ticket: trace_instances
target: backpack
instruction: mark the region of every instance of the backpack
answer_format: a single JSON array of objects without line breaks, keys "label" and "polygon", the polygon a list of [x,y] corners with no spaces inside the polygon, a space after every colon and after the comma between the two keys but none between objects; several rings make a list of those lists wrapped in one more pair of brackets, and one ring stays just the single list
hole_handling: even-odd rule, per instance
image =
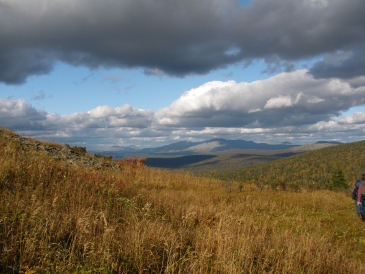
[{"label": "backpack", "polygon": [[[355,184],[352,192],[352,198],[353,200],[357,200],[358,196],[358,190],[361,183],[362,185],[362,181],[358,180]],[[362,190],[362,192],[365,192],[365,187],[363,187]],[[362,195],[365,195],[365,193],[362,193]]]}]

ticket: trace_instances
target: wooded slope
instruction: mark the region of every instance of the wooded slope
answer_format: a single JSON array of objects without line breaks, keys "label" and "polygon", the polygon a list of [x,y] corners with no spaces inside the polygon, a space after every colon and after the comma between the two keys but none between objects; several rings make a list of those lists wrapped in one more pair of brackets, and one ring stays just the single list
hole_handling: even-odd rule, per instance
[{"label": "wooded slope", "polygon": [[344,172],[346,179],[350,185],[357,179],[361,178],[361,174],[365,171],[365,141],[348,143],[307,152],[286,158],[258,165],[228,171],[212,172],[211,176],[226,180],[233,180],[243,182],[247,182],[267,184],[285,184],[292,187],[327,188],[330,186],[332,177],[337,168]]}]

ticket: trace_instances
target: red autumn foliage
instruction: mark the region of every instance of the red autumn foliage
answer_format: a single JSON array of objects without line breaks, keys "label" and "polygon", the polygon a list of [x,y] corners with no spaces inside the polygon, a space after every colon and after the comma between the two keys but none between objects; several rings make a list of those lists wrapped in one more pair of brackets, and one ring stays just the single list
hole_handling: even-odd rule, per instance
[{"label": "red autumn foliage", "polygon": [[133,168],[137,168],[144,167],[145,165],[146,158],[137,158],[134,154],[132,157],[126,158],[126,156],[123,160],[119,160],[118,163],[121,166],[128,166]]}]

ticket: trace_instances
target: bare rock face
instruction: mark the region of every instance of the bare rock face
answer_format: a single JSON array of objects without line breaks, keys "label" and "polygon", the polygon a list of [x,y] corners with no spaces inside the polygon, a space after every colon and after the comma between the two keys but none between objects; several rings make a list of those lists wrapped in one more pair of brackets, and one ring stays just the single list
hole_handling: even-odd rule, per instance
[{"label": "bare rock face", "polygon": [[86,167],[94,167],[98,169],[106,169],[121,170],[121,167],[114,162],[110,161],[106,161],[102,159],[98,159],[95,155],[90,155],[86,153],[86,149],[80,151],[77,147],[74,148],[68,145],[64,145],[64,146],[57,144],[42,142],[38,141],[34,139],[28,138],[23,137],[13,132],[6,130],[0,128],[0,138],[9,139],[19,141],[22,148],[25,151],[33,149],[40,152],[44,152],[52,156],[57,160],[64,161],[68,164],[72,165],[76,165]]}]

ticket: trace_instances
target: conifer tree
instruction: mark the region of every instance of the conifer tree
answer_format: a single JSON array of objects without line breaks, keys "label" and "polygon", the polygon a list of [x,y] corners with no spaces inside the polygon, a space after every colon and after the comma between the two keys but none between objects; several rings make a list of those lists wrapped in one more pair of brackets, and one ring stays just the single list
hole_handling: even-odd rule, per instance
[{"label": "conifer tree", "polygon": [[331,186],[331,188],[336,190],[341,189],[346,189],[348,188],[348,184],[346,180],[345,175],[338,163],[332,175]]}]

